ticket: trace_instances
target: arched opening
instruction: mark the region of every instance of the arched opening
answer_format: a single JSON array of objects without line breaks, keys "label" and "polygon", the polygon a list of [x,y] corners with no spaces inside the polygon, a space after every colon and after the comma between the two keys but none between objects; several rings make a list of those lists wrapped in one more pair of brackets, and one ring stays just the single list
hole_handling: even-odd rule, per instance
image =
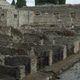
[{"label": "arched opening", "polygon": [[76,13],[75,12],[71,12],[73,13],[69,13],[71,14],[71,18],[76,18]]},{"label": "arched opening", "polygon": [[35,15],[37,16],[41,15],[41,12],[39,11],[35,11]]}]

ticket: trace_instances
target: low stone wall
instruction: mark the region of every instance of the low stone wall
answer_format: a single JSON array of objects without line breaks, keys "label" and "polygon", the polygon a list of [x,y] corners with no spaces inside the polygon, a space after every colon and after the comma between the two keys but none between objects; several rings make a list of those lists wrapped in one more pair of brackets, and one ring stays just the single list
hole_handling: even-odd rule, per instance
[{"label": "low stone wall", "polygon": [[60,52],[60,48],[64,46],[62,45],[55,44],[53,45],[43,45],[35,46],[34,49],[36,56],[45,56],[44,51],[49,50],[53,50],[53,54],[57,54],[55,53]]},{"label": "low stone wall", "polygon": [[0,47],[0,53],[3,55],[11,55],[9,56],[18,55],[28,55],[28,53],[22,49],[12,48]]},{"label": "low stone wall", "polygon": [[14,78],[22,80],[25,76],[25,66],[22,65],[22,66],[17,67],[5,66],[0,65],[0,73],[7,76],[14,77]]},{"label": "low stone wall", "polygon": [[13,66],[24,65],[25,65],[30,62],[30,58],[26,56],[13,56],[11,57],[10,55],[9,57],[5,57],[5,65]]},{"label": "low stone wall", "polygon": [[0,73],[6,75],[13,76],[11,77],[16,77],[16,69],[12,67],[8,66],[1,66],[0,64]]}]

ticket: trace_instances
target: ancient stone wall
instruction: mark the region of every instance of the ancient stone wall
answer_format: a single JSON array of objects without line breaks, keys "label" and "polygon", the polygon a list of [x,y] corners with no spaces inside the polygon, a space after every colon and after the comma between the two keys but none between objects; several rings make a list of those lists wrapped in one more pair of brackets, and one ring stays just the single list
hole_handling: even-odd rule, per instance
[{"label": "ancient stone wall", "polygon": [[[79,13],[80,13],[79,9],[80,5],[58,5],[48,6],[44,5],[46,6],[42,6],[28,7],[24,7],[25,10],[30,10],[34,11],[34,16],[35,14],[34,21],[34,22],[38,22],[39,19],[39,23],[45,22],[44,23],[46,22],[49,23],[56,23],[59,17],[62,21],[62,23],[68,25],[66,24],[71,25],[73,22],[75,25],[79,25],[80,23],[79,22],[80,18]],[[71,19],[71,18],[73,18],[72,22]]]},{"label": "ancient stone wall", "polygon": [[8,35],[4,35],[0,34],[0,46],[9,47],[7,46],[12,47],[10,46],[12,42],[12,37]]},{"label": "ancient stone wall", "polygon": [[3,47],[1,45],[0,50],[1,55],[11,55],[9,56],[18,55],[28,55],[27,52],[22,49],[13,48],[9,48]]},{"label": "ancient stone wall", "polygon": [[5,57],[5,65],[13,66],[24,65],[25,65],[30,62],[30,58],[26,56],[14,56],[12,57]]},{"label": "ancient stone wall", "polygon": [[11,26],[15,28],[18,27],[18,22],[19,24],[18,17],[18,12],[15,8],[14,10],[8,10],[7,13],[7,26]]},{"label": "ancient stone wall", "polygon": [[31,11],[19,10],[19,15],[18,13],[19,17],[19,26],[26,25],[24,24],[29,24],[33,23],[33,11]]},{"label": "ancient stone wall", "polygon": [[0,25],[2,26],[6,26],[7,24],[7,9],[0,9]]},{"label": "ancient stone wall", "polygon": [[33,11],[29,11],[21,10],[13,9],[15,10],[8,10],[7,13],[7,26],[11,26],[15,28],[18,27],[23,26],[21,25],[29,24],[33,23]]},{"label": "ancient stone wall", "polygon": [[60,52],[60,48],[64,46],[63,45],[59,45],[55,44],[56,45],[43,45],[35,46],[34,51],[35,51],[35,55],[39,57],[42,56],[47,56],[45,52],[47,50],[52,50],[54,55],[55,54],[56,54]]},{"label": "ancient stone wall", "polygon": [[3,75],[8,75],[14,77],[16,77],[16,69],[12,67],[6,66],[1,66],[0,64],[0,73],[5,74]]},{"label": "ancient stone wall", "polygon": [[7,35],[11,36],[11,27],[5,26],[0,26],[0,34]]},{"label": "ancient stone wall", "polygon": [[21,66],[10,67],[12,66],[4,66],[0,65],[0,73],[1,73],[7,76],[7,75],[15,78],[18,79],[22,80],[25,76],[25,66],[21,65]]}]

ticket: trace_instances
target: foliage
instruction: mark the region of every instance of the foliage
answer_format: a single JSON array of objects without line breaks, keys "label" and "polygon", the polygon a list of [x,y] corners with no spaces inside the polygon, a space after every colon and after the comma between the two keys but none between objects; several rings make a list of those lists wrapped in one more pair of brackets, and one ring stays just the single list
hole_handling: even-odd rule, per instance
[{"label": "foliage", "polygon": [[50,0],[50,3],[57,4],[58,2],[58,0]]},{"label": "foliage", "polygon": [[78,53],[73,53],[76,55]]},{"label": "foliage", "polygon": [[61,4],[65,4],[65,1],[67,0],[35,0],[35,5],[45,3],[43,4],[47,3],[51,3],[56,4],[58,3]]},{"label": "foliage", "polygon": [[17,0],[17,3],[16,4],[18,8],[23,8],[21,7],[26,6],[26,0]]},{"label": "foliage", "polygon": [[13,0],[11,4],[14,5],[15,5],[15,0]]},{"label": "foliage", "polygon": [[65,0],[59,0],[59,4],[65,4]]}]

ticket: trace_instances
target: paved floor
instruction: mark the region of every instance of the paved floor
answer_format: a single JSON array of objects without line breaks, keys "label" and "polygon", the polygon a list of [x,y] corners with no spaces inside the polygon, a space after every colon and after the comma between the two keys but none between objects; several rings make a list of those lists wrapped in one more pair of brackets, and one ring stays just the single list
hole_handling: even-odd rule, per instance
[{"label": "paved floor", "polygon": [[75,65],[65,72],[59,75],[59,77],[62,78],[58,80],[80,80],[80,62],[76,64]]}]

